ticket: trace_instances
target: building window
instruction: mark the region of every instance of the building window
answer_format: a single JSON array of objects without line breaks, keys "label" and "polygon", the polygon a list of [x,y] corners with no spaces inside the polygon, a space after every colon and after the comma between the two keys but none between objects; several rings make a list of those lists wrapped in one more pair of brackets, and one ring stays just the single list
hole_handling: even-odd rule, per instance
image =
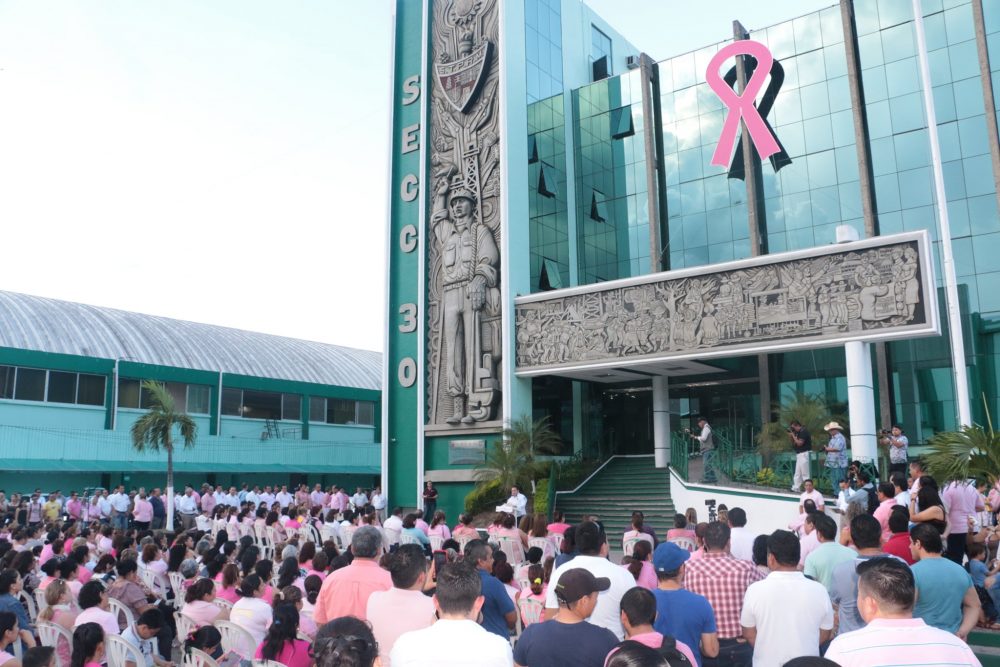
[{"label": "building window", "polygon": [[222,415],[237,416],[249,419],[278,420],[299,420],[301,416],[301,395],[251,390],[244,390],[229,388],[223,388],[222,405]]},{"label": "building window", "polygon": [[356,424],[356,406],[354,401],[339,399],[327,399],[327,422],[333,424]]},{"label": "building window", "polygon": [[210,410],[210,387],[203,385],[187,385],[187,412],[194,414],[208,414]]},{"label": "building window", "polygon": [[282,401],[280,393],[243,390],[242,413],[243,418],[281,420],[281,409]]},{"label": "building window", "polygon": [[326,423],[326,399],[322,397],[310,397],[310,414],[309,416],[310,422],[322,423]]},{"label": "building window", "polygon": [[357,423],[360,425],[374,425],[374,410],[375,406],[374,402],[366,401],[359,401],[357,404]]},{"label": "building window", "polygon": [[631,106],[626,106],[611,110],[611,135],[613,139],[621,139],[628,136],[632,136],[635,134]]},{"label": "building window", "polygon": [[[197,385],[174,382],[167,382],[162,384],[169,395],[173,398],[175,409],[181,411],[192,414],[209,414],[210,408],[210,387],[203,385]],[[142,386],[140,380],[128,378],[120,378],[118,386],[118,407],[122,408],[143,409],[149,409],[153,403],[150,392]],[[83,375],[81,375],[81,393],[83,385]]]},{"label": "building window", "polygon": [[103,407],[105,404],[106,382],[106,377],[99,375],[81,374],[78,375],[77,404]]},{"label": "building window", "polygon": [[[605,78],[613,75],[612,66],[612,46],[611,39],[597,27],[592,25],[592,42],[591,47],[590,60],[594,68],[594,80]],[[604,62],[600,67],[599,63],[603,58]],[[597,76],[601,72],[604,76]]]},{"label": "building window", "polygon": [[73,373],[54,371],[50,371],[48,380],[47,391],[47,402],[66,403],[71,404],[75,402],[76,392],[76,385],[77,375]]},{"label": "building window", "polygon": [[285,420],[301,420],[301,395],[283,394],[282,401],[282,418]]},{"label": "building window", "polygon": [[241,389],[223,388],[222,393],[222,400],[221,411],[223,415],[230,416],[241,416],[242,394]]},{"label": "building window", "polygon": [[37,369],[19,368],[17,370],[15,389],[15,399],[19,400],[36,401],[43,401],[45,397],[46,371]]},{"label": "building window", "polygon": [[310,422],[343,425],[374,425],[374,403],[369,401],[359,401],[343,399],[316,397],[310,397]]},{"label": "building window", "polygon": [[15,375],[15,367],[9,366],[0,366],[0,398],[5,399],[12,399],[14,395]]}]

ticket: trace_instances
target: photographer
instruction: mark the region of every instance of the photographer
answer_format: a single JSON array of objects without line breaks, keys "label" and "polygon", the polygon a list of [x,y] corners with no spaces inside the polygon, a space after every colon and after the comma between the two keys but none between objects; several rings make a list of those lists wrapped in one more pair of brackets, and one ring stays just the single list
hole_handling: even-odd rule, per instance
[{"label": "photographer", "polygon": [[908,458],[907,452],[908,446],[908,440],[903,430],[898,424],[894,424],[890,431],[882,430],[881,435],[880,442],[889,448],[890,462],[889,473],[898,472],[906,473]]},{"label": "photographer", "polygon": [[839,489],[840,481],[846,478],[846,472],[848,463],[846,455],[846,440],[843,434],[843,429],[837,421],[831,421],[823,428],[829,435],[829,442],[825,448],[826,456],[825,465],[832,490],[835,494]]},{"label": "photographer", "polygon": [[809,456],[812,448],[811,435],[798,420],[791,420],[788,431],[789,437],[796,455],[796,462],[791,490],[798,493],[806,479],[810,478],[809,465]]},{"label": "photographer", "polygon": [[716,483],[716,475],[714,467],[715,448],[713,432],[705,417],[702,416],[697,419],[699,433],[692,433],[690,429],[686,431],[692,439],[699,442],[699,450],[702,457],[703,467],[703,483]]}]

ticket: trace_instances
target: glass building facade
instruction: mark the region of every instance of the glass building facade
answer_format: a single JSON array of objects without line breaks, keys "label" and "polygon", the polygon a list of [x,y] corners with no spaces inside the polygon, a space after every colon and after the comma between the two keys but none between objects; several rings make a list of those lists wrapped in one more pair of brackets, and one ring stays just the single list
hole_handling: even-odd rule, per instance
[{"label": "glass building facade", "polygon": [[[755,162],[756,190],[738,155],[730,168],[710,165],[727,109],[704,80],[710,58],[731,40],[657,62],[648,85],[638,68],[573,90],[528,100],[532,286],[541,290],[643,275],[652,271],[684,268],[833,243],[837,225],[852,225],[862,236],[926,229],[934,242],[939,286],[942,272],[933,172],[911,3],[900,0],[855,0],[748,33],[749,38],[766,44],[785,74],[766,117],[789,160]],[[923,16],[960,299],[974,420],[999,414],[1000,359],[994,336],[1000,331],[1000,219],[996,187],[1000,153],[992,132],[1000,102],[1000,3],[977,0],[923,0]],[[757,357],[709,362],[724,373],[670,378],[671,411],[682,426],[689,414],[707,414],[714,424],[752,433],[764,418],[759,407],[796,391],[824,394],[835,403],[847,401],[844,351],[831,349],[768,356],[764,373]],[[941,337],[886,344],[875,365],[882,423],[901,422],[915,443],[957,425],[947,326]],[[611,385],[548,378],[535,381],[535,413],[561,424],[570,403],[586,427],[561,435],[589,454],[636,453],[616,435],[635,421],[635,410],[619,408],[623,399],[648,403],[648,381]],[[541,0],[526,0],[528,42],[557,44],[558,25],[551,25],[548,38],[532,38],[529,7],[544,4]],[[657,220],[650,220],[650,196],[654,199]],[[650,194],[648,182],[663,184]],[[750,229],[754,212],[759,229]]]}]

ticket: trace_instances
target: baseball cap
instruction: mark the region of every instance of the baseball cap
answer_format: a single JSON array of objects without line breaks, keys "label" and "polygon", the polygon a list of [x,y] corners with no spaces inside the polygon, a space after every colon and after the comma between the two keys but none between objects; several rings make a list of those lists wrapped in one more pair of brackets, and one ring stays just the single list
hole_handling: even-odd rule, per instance
[{"label": "baseball cap", "polygon": [[655,550],[653,556],[653,563],[654,567],[657,572],[673,572],[679,569],[681,565],[690,558],[690,553],[676,544],[669,542],[663,542]]},{"label": "baseball cap", "polygon": [[594,592],[607,591],[610,587],[610,579],[605,577],[596,577],[588,570],[581,568],[572,568],[561,574],[555,588],[556,596],[565,603],[572,603]]}]

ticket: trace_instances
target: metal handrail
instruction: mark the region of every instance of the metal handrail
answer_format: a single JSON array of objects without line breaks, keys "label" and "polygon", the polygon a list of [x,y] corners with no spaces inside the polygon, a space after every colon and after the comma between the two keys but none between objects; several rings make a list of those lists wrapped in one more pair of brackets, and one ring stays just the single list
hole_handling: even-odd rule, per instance
[{"label": "metal handrail", "polygon": [[654,456],[650,454],[648,455],[613,455],[610,457],[599,466],[574,489],[566,491],[556,491],[556,494],[569,494],[577,492],[612,461],[619,458],[651,458]]}]

